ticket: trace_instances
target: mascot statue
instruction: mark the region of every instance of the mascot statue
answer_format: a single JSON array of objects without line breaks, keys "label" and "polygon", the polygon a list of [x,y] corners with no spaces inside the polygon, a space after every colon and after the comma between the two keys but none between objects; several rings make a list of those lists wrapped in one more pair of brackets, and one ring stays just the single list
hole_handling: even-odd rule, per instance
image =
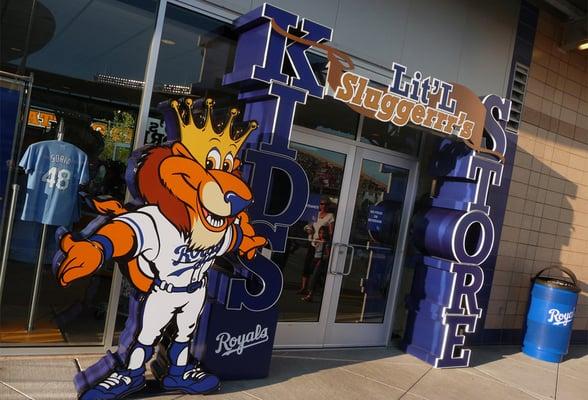
[{"label": "mascot statue", "polygon": [[[238,109],[232,108],[224,124],[213,121],[213,101],[207,98],[203,112],[195,115],[192,101],[188,99],[181,102],[173,100],[167,104],[175,114],[180,134],[179,139],[162,145],[143,149],[134,171],[134,184],[141,204],[133,210],[127,209],[115,200],[92,200],[93,207],[103,215],[80,233],[60,232],[60,249],[53,262],[59,285],[66,286],[97,271],[109,259],[115,259],[135,289],[130,299],[130,312],[116,353],[110,353],[84,371],[78,373],[74,381],[81,399],[118,399],[144,388],[146,364],[152,357],[159,342],[160,354],[151,365],[154,374],[164,390],[203,395],[219,390],[220,383],[217,377],[200,369],[189,350],[206,297],[207,270],[212,266],[217,256],[233,251],[251,260],[258,249],[266,244],[266,240],[255,234],[245,210],[252,201],[252,192],[240,176],[238,152],[248,136],[258,126],[255,121],[237,124]],[[168,330],[173,332],[162,351],[162,337]]]}]

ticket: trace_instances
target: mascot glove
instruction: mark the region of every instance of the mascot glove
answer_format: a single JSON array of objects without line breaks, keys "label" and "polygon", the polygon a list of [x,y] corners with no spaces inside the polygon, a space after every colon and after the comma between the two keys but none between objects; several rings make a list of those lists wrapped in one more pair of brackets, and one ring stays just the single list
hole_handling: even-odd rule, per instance
[{"label": "mascot glove", "polygon": [[244,236],[238,248],[240,256],[245,256],[248,260],[252,260],[254,257],[257,249],[263,247],[267,243],[266,239],[260,236]]},{"label": "mascot glove", "polygon": [[65,256],[64,260],[60,263],[57,275],[58,282],[62,286],[67,286],[72,282],[83,277],[90,275],[96,271],[102,264],[104,259],[102,246],[98,243],[85,240],[75,241],[69,232],[60,240],[60,249],[64,252]]},{"label": "mascot glove", "polygon": [[238,247],[239,255],[245,257],[249,260],[252,260],[254,258],[256,250],[264,246],[268,241],[263,237],[256,235],[247,213],[243,211],[238,214],[237,217],[239,226],[241,229],[243,236],[242,240]]}]

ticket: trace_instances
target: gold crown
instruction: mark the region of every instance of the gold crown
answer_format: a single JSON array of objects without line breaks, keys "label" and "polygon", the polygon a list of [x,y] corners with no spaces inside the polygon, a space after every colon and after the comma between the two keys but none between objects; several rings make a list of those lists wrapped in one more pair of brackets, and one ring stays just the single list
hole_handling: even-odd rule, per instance
[{"label": "gold crown", "polygon": [[180,102],[173,99],[170,103],[171,108],[175,110],[180,130],[180,141],[187,148],[197,161],[204,165],[209,149],[216,148],[220,152],[223,158],[230,152],[235,158],[239,150],[251,132],[256,129],[258,125],[256,121],[249,121],[246,126],[236,126],[234,121],[241,112],[236,108],[231,108],[225,121],[221,122],[213,121],[213,112],[214,100],[209,98],[205,100],[205,115],[200,114],[200,123],[196,124],[194,120],[193,109],[193,100],[188,98],[183,101],[184,107],[182,111]]}]

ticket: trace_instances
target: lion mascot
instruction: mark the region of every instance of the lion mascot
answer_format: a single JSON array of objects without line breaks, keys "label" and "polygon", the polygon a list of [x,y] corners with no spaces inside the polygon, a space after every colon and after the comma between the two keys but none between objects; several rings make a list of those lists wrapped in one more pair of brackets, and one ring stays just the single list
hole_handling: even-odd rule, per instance
[{"label": "lion mascot", "polygon": [[118,399],[144,388],[146,366],[166,329],[173,323],[175,333],[166,349],[166,369],[151,368],[165,390],[194,394],[210,393],[221,388],[217,377],[200,369],[188,350],[206,299],[207,272],[218,256],[233,251],[251,260],[258,249],[266,244],[266,240],[255,234],[245,210],[252,201],[252,192],[240,175],[237,154],[247,137],[258,126],[255,121],[237,124],[238,109],[231,109],[226,120],[219,124],[213,121],[213,101],[207,98],[204,110],[195,115],[192,101],[188,99],[181,103],[175,100],[168,103],[175,114],[180,133],[179,140],[144,149],[135,168],[134,182],[142,204],[131,212],[115,200],[93,201],[96,210],[110,217],[87,235],[63,233],[60,238],[60,250],[53,262],[59,284],[65,286],[94,273],[109,259],[115,260],[135,288],[135,293],[130,300],[130,313],[116,354],[109,353],[74,379],[81,399]]}]

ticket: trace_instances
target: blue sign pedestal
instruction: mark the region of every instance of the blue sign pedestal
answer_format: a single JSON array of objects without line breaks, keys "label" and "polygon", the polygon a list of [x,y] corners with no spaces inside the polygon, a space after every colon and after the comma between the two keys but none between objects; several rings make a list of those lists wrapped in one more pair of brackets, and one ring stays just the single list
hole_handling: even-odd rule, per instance
[{"label": "blue sign pedestal", "polygon": [[[222,380],[237,379],[250,379],[263,378],[268,375],[271,361],[273,344],[277,326],[278,316],[277,304],[266,310],[254,312],[244,308],[240,310],[231,310],[224,304],[225,294],[225,288],[232,276],[215,269],[209,276],[209,297],[202,313],[194,342],[191,349],[193,355],[207,372],[214,374]],[[250,276],[248,280],[252,287],[256,285],[255,278]]]},{"label": "blue sign pedestal", "polygon": [[[223,304],[210,302],[205,307],[203,316],[198,331],[198,339],[193,347],[194,356],[199,360],[206,371],[216,375],[222,380],[237,379],[251,379],[268,377],[271,360],[273,343],[276,330],[278,314],[277,305],[261,313],[244,310],[227,310]],[[231,327],[226,326],[229,320]]]},{"label": "blue sign pedestal", "polygon": [[405,351],[430,364],[435,364],[435,360],[441,357],[445,328],[443,321],[443,310],[450,302],[453,286],[454,274],[445,268],[449,263],[438,262],[441,260],[431,257],[422,257],[415,269],[415,275],[411,292],[406,301],[408,313],[407,327],[403,341]]}]

